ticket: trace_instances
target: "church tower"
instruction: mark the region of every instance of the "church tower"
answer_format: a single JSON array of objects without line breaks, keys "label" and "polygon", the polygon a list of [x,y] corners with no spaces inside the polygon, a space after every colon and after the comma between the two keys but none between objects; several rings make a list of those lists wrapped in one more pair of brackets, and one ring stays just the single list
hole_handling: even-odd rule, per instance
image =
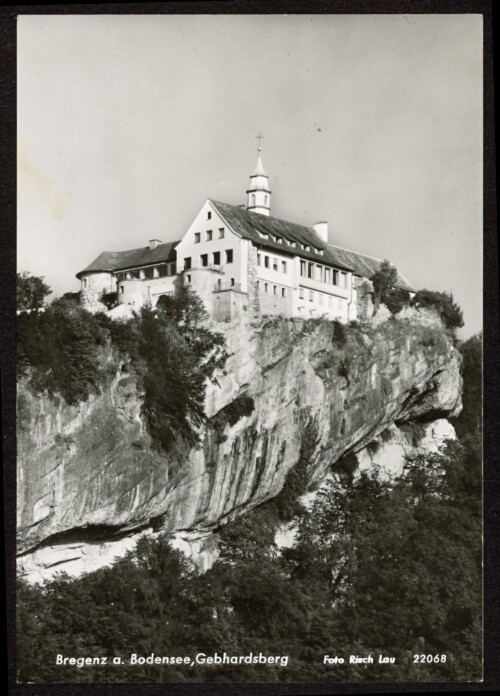
[{"label": "church tower", "polygon": [[259,134],[258,158],[257,165],[253,173],[250,177],[250,188],[246,191],[248,196],[247,203],[247,210],[266,215],[270,215],[270,201],[271,191],[269,187],[268,177],[264,170],[260,154],[261,153],[260,140],[264,137]]}]

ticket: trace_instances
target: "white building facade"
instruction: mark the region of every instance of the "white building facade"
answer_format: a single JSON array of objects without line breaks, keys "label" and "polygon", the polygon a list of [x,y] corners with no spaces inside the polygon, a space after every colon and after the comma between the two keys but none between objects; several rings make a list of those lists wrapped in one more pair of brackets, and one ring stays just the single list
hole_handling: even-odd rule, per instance
[{"label": "white building facade", "polygon": [[[174,295],[181,286],[189,285],[203,300],[210,316],[217,321],[230,321],[246,313],[250,316],[281,315],[307,318],[322,317],[347,322],[367,315],[366,301],[360,307],[360,287],[366,297],[370,285],[365,282],[378,268],[381,261],[328,244],[328,224],[322,221],[310,228],[275,218],[270,215],[272,193],[259,155],[256,168],[250,179],[246,206],[235,206],[207,199],[179,242],[164,243],[152,239],[147,247],[121,252],[104,252],[76,276],[81,279],[81,304],[92,311],[109,308],[110,304],[131,306],[137,308],[146,303],[156,306],[163,296]],[[401,286],[411,289],[406,280],[400,275]]]}]

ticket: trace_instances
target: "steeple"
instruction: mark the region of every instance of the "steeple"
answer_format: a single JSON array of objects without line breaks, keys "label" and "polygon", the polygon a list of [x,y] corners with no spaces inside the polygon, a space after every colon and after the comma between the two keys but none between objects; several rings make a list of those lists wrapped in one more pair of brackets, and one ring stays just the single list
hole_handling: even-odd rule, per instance
[{"label": "steeple", "polygon": [[260,141],[263,137],[260,134],[255,137],[259,140],[257,165],[253,173],[250,177],[250,188],[246,191],[248,196],[247,203],[247,209],[251,211],[266,215],[270,215],[270,199],[271,191],[269,188],[268,177],[264,170],[262,163],[260,154],[262,149],[260,145]]}]

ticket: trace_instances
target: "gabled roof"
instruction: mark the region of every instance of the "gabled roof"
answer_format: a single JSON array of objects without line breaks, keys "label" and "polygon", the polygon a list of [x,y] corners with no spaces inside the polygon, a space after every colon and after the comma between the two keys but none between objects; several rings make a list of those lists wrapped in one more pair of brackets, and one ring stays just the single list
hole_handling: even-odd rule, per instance
[{"label": "gabled roof", "polygon": [[101,253],[92,263],[75,276],[79,279],[84,273],[95,272],[112,272],[164,262],[172,262],[176,260],[175,248],[179,241],[164,243],[160,244],[154,249],[150,249],[148,246],[130,250],[115,252],[106,251]]},{"label": "gabled roof", "polygon": [[[253,212],[246,209],[209,199],[212,204],[233,230],[244,238],[252,241],[255,245],[275,250],[290,255],[325,263],[347,271],[353,270],[352,266],[347,263],[336,252],[335,248],[328,245],[310,228],[269,216]],[[295,242],[299,245],[305,245],[311,247],[311,251],[305,251],[300,246],[294,247],[289,244],[276,242],[271,238],[265,239],[261,237],[259,233],[278,237],[290,242]],[[322,254],[315,252],[314,248],[322,250]]]}]

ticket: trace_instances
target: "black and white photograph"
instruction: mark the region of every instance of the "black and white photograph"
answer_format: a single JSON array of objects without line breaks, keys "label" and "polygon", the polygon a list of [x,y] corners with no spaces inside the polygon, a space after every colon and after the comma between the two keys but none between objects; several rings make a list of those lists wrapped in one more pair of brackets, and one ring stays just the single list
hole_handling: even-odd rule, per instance
[{"label": "black and white photograph", "polygon": [[218,685],[271,684],[478,683],[483,682],[483,453],[482,392],[483,338],[483,18],[482,13],[340,14],[326,14],[104,14],[22,14],[17,17],[16,558],[16,683],[21,684],[123,684],[149,684]]}]

